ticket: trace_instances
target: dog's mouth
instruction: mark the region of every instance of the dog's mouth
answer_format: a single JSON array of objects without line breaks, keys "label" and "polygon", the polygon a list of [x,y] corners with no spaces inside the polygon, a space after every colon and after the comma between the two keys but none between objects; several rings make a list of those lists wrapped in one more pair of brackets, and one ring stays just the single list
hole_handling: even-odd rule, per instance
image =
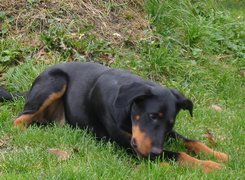
[{"label": "dog's mouth", "polygon": [[138,158],[145,158],[149,156],[150,155],[145,155],[139,152],[137,149],[133,148],[136,153]]},{"label": "dog's mouth", "polygon": [[145,155],[139,151],[136,144],[134,140],[131,140],[131,146],[139,158],[144,158],[148,156],[146,155]]},{"label": "dog's mouth", "polygon": [[[151,156],[151,154],[150,153],[144,154],[140,152],[136,147],[133,146],[132,143],[131,146],[136,154],[136,153],[138,158],[143,159],[144,158],[150,157],[151,159],[153,159]],[[155,159],[155,158],[154,159]]]},{"label": "dog's mouth", "polygon": [[154,160],[161,155],[163,151],[162,150],[162,149],[154,147],[152,147],[150,152],[148,153],[143,153],[140,151],[139,150],[135,145],[135,144],[131,142],[131,146],[137,155],[138,158],[151,158],[149,159]]},{"label": "dog's mouth", "polygon": [[142,159],[147,158],[151,158],[149,159],[153,160],[157,159],[160,155],[158,154],[154,154],[150,153],[146,155],[141,153],[136,149],[133,150],[136,152],[138,158]]}]

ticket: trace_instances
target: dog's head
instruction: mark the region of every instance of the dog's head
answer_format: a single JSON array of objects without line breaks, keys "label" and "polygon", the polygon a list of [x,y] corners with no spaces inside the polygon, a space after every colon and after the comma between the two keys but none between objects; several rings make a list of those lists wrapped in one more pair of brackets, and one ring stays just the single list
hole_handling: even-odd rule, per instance
[{"label": "dog's head", "polygon": [[188,99],[183,95],[174,89],[169,89],[156,85],[148,85],[143,83],[139,83],[135,82],[130,84],[121,86],[119,90],[118,96],[114,104],[118,107],[123,107],[130,106],[131,111],[132,133],[131,144],[132,148],[136,151],[139,156],[144,157],[149,157],[153,159],[159,155],[163,153],[163,148],[164,140],[167,135],[172,129],[175,123],[176,116],[181,109],[188,110],[192,116],[193,105],[192,101]]}]

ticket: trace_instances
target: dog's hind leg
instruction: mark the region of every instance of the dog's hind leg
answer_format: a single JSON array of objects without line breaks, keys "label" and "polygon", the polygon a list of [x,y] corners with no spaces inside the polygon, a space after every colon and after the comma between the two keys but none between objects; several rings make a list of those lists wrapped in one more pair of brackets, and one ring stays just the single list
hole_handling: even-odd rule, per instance
[{"label": "dog's hind leg", "polygon": [[192,140],[185,137],[181,135],[174,131],[173,130],[170,134],[170,137],[176,139],[182,140],[185,145],[188,149],[192,151],[196,154],[198,154],[202,153],[206,155],[212,155],[218,160],[223,162],[228,161],[228,155],[224,153],[216,151],[208,147],[208,146],[201,142],[197,140]]},{"label": "dog's hind leg", "polygon": [[66,91],[67,83],[67,79],[64,73],[59,70],[53,69],[53,70],[46,72],[42,74],[35,80],[31,89],[27,95],[24,110],[18,118],[14,122],[14,127],[22,126],[27,127],[31,124],[37,122],[35,123],[44,124],[49,123],[53,121],[64,121],[65,116],[64,113],[63,100],[63,96]]}]

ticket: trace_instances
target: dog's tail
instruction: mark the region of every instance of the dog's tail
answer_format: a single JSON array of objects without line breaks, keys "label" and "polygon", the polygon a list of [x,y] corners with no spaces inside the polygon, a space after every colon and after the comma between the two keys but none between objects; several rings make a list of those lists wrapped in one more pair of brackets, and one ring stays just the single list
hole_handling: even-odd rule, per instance
[{"label": "dog's tail", "polygon": [[18,97],[25,97],[26,93],[11,93],[6,90],[2,87],[0,85],[0,102],[11,100],[13,100],[13,98]]}]

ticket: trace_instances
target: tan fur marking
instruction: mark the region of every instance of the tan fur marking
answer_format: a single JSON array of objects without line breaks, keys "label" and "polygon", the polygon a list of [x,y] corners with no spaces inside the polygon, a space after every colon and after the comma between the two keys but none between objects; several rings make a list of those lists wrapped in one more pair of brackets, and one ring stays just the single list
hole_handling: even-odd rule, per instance
[{"label": "tan fur marking", "polygon": [[42,106],[41,106],[38,112],[43,110],[47,107],[53,103],[51,102],[53,102],[60,98],[64,93],[66,89],[66,84],[62,89],[61,91],[50,94],[46,101],[45,100]]},{"label": "tan fur marking", "polygon": [[139,120],[140,119],[140,115],[135,115],[133,119],[135,120]]},{"label": "tan fur marking", "polygon": [[137,150],[141,155],[146,156],[151,152],[152,147],[152,143],[151,139],[147,136],[145,132],[140,129],[139,126],[133,126],[132,129],[132,135],[134,139],[135,137],[137,145]]},{"label": "tan fur marking", "polygon": [[53,103],[57,101],[60,97],[62,97],[66,89],[66,85],[65,84],[61,90],[61,91],[50,94],[46,101],[44,101],[44,102],[37,112],[36,112],[32,114],[26,114],[22,115],[15,120],[14,122],[14,126],[17,127],[22,125],[26,128],[34,121],[38,120],[39,118],[41,119],[43,118],[45,109]]},{"label": "tan fur marking", "polygon": [[196,154],[203,153],[206,155],[212,155],[220,161],[224,162],[229,160],[228,155],[227,155],[224,153],[215,151],[204,144],[205,143],[200,142],[196,141],[198,142],[185,142],[186,147],[192,151],[194,151]]},{"label": "tan fur marking", "polygon": [[207,173],[211,171],[221,169],[223,166],[220,164],[213,161],[209,161],[208,159],[208,161],[200,160],[190,156],[187,154],[183,152],[180,152],[179,159],[178,158],[178,163],[185,166],[197,166],[201,167],[204,172]]},{"label": "tan fur marking", "polygon": [[44,114],[44,115],[46,119],[50,119],[54,121],[56,123],[60,125],[64,125],[65,121],[65,117],[64,110],[63,102],[59,99],[55,101],[51,104],[51,105],[47,107],[43,114]]},{"label": "tan fur marking", "polygon": [[31,122],[34,115],[32,114],[26,114],[19,116],[14,122],[14,127],[22,127],[20,126],[26,127],[26,124],[30,124],[30,122]]},{"label": "tan fur marking", "polygon": [[161,119],[162,118],[164,114],[161,112],[159,112],[158,115]]}]

